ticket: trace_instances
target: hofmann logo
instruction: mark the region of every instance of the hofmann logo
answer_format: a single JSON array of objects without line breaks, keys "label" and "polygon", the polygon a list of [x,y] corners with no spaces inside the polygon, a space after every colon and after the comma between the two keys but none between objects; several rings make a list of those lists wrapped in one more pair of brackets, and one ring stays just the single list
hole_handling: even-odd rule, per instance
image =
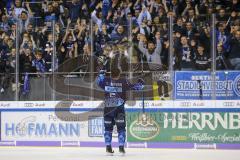
[{"label": "hofmann logo", "polygon": [[133,121],[131,125],[130,126],[129,131],[130,129],[130,134],[135,138],[139,139],[140,140],[150,140],[156,137],[160,132],[160,128],[157,122],[153,120],[150,116],[144,113],[145,114],[140,115],[137,119],[138,120]]},{"label": "hofmann logo", "polygon": [[50,137],[79,137],[80,135],[80,124],[78,123],[49,122],[39,121],[36,116],[29,116],[20,120],[20,122],[5,122],[4,127],[5,136],[10,137],[14,136],[27,137],[39,137],[43,138]]}]

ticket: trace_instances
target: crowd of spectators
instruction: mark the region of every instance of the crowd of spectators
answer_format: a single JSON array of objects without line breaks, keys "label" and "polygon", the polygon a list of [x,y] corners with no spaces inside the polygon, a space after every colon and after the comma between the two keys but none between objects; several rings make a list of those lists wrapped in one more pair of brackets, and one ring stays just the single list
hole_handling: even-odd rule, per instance
[{"label": "crowd of spectators", "polygon": [[[211,67],[211,62],[216,60],[216,68],[219,70],[240,70],[240,4],[239,0],[90,0],[61,0],[57,1],[45,0],[0,0],[0,90],[4,89],[4,82],[8,81],[9,76],[2,76],[6,73],[14,72],[16,65],[15,59],[17,34],[16,29],[18,21],[19,41],[19,69],[20,73],[27,73],[40,72],[38,73],[50,72],[58,66],[63,65],[65,61],[81,56],[81,63],[87,64],[91,54],[93,54],[97,63],[107,66],[113,64],[126,70],[126,64],[130,58],[132,63],[138,63],[142,61],[160,65],[163,69],[168,69],[169,45],[169,24],[168,19],[171,14],[174,18],[173,32],[174,42],[173,46],[174,70],[209,70]],[[211,59],[211,16],[214,12],[216,16],[216,39],[217,43],[216,54],[216,59]],[[129,50],[129,46],[133,47],[131,56]],[[53,21],[55,21],[54,31],[55,33],[53,37]],[[52,56],[55,49],[56,57]],[[91,20],[94,22],[91,27]]]}]

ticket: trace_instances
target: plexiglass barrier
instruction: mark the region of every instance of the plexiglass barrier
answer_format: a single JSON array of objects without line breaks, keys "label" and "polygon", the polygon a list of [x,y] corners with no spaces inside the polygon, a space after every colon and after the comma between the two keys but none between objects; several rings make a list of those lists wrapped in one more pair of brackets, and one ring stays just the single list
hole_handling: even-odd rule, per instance
[{"label": "plexiglass barrier", "polygon": [[[96,85],[96,79],[100,70],[105,70],[107,76],[111,76],[111,71],[118,67],[122,72],[121,76],[128,79],[132,83],[136,83],[140,77],[145,81],[144,91],[139,92],[133,91],[129,91],[127,98],[129,101],[142,99],[151,100],[184,100],[188,99],[197,100],[215,100],[238,99],[240,93],[239,82],[240,84],[239,72],[237,64],[237,59],[231,56],[231,52],[226,43],[226,36],[224,36],[224,31],[228,26],[216,20],[216,16],[214,14],[206,20],[195,23],[188,22],[183,18],[176,18],[169,13],[167,20],[162,23],[157,20],[149,21],[142,21],[141,25],[137,25],[133,18],[129,16],[116,26],[111,24],[107,25],[98,23],[94,18],[89,20],[79,19],[75,22],[67,21],[66,26],[62,27],[59,22],[52,19],[44,26],[39,25],[31,26],[24,32],[20,22],[16,21],[12,24],[11,28],[5,31],[1,31],[1,39],[6,46],[1,47],[1,81],[0,86],[1,88],[0,101],[12,101],[71,100],[103,100],[104,92]],[[237,37],[237,32],[231,33],[233,37]]]}]

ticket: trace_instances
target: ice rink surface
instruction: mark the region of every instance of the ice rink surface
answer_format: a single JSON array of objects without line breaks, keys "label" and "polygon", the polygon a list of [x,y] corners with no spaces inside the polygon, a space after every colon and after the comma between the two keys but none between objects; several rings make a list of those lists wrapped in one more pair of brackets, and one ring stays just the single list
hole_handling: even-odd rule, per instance
[{"label": "ice rink surface", "polygon": [[34,148],[28,147],[0,147],[0,160],[240,160],[240,150],[215,150],[197,149],[199,150],[193,149],[147,149],[127,148],[126,151],[127,152],[125,156],[120,156],[118,152],[117,148],[115,148],[115,156],[106,156],[104,148],[86,148],[74,147],[70,148],[70,147],[66,148],[56,147],[32,147]]}]

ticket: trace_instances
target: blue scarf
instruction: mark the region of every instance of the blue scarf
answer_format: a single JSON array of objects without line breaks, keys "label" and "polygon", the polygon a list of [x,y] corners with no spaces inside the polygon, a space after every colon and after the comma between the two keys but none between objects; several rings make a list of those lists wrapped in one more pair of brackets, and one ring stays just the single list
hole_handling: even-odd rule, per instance
[{"label": "blue scarf", "polygon": [[34,60],[33,62],[33,66],[35,66],[37,71],[41,71],[39,72],[44,73],[45,71],[45,66],[43,61],[41,60],[37,61],[39,60]]},{"label": "blue scarf", "polygon": [[25,73],[24,78],[24,82],[23,91],[23,95],[27,95],[30,91],[30,85],[29,74],[27,73]]}]

